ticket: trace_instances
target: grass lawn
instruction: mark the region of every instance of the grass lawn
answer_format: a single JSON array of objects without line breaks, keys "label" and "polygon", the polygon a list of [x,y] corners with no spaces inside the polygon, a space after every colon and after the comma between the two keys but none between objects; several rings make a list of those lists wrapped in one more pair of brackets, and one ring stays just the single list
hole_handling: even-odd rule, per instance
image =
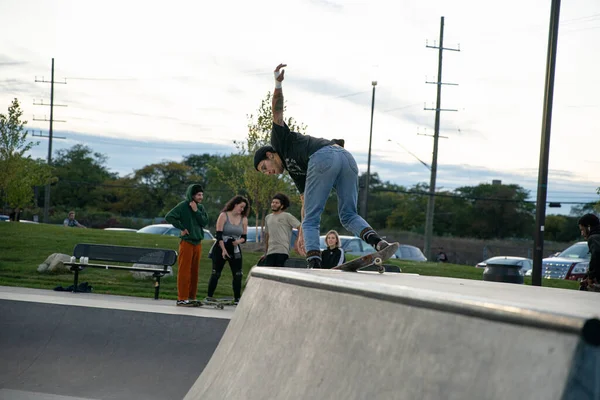
[{"label": "grass lawn", "polygon": [[[147,234],[89,229],[66,228],[62,226],[41,224],[13,223],[0,223],[0,285],[52,289],[57,286],[67,287],[73,283],[72,274],[49,274],[37,272],[37,267],[52,253],[71,254],[76,243],[93,243],[143,247],[154,247],[178,250],[179,238]],[[154,293],[152,280],[135,280],[129,271],[106,270],[89,268],[81,272],[79,281],[91,284],[95,293],[100,293],[146,297],[153,297]],[[482,270],[473,267],[449,264],[404,262],[390,259],[390,263],[400,266],[403,272],[424,275],[482,280]],[[208,280],[211,270],[211,260],[207,257],[212,241],[203,242],[198,291],[198,298],[206,297]],[[176,277],[161,279],[160,299],[177,299]],[[231,272],[226,266],[215,294],[218,297],[232,297]],[[262,254],[258,252],[245,251],[243,269],[245,277],[256,263]],[[578,289],[578,282],[559,280],[543,280],[544,286],[568,289]],[[531,279],[526,277],[526,284],[531,284]],[[173,269],[176,276],[177,270],[176,264]]]}]

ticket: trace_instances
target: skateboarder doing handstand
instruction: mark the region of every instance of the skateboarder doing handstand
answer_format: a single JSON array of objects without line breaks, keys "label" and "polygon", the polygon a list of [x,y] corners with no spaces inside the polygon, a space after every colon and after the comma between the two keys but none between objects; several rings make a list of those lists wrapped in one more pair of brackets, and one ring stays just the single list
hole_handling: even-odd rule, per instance
[{"label": "skateboarder doing handstand", "polygon": [[345,228],[370,244],[378,251],[388,246],[357,212],[358,184],[358,168],[356,162],[351,154],[333,141],[292,132],[284,121],[283,114],[284,103],[281,85],[284,78],[284,64],[279,64],[274,71],[275,85],[272,102],[273,125],[271,135],[271,145],[261,147],[255,152],[254,165],[259,172],[269,175],[277,175],[287,170],[301,195],[302,205],[302,224],[296,246],[298,252],[307,257],[307,268],[321,268],[321,255],[319,242],[320,218],[331,190],[336,189],[338,201],[338,212],[340,221]]}]

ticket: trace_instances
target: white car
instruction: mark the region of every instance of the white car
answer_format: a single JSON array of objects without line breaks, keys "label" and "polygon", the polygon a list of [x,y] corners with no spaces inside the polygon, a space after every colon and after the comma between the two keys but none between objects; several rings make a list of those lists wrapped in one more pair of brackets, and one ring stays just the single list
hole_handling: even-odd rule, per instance
[{"label": "white car", "polygon": [[[137,230],[137,233],[142,233],[162,235],[172,236],[179,237],[181,233],[180,229],[176,228],[171,224],[153,224],[155,225],[150,225],[143,228]],[[214,236],[210,232],[210,231],[204,228],[204,235],[206,240],[214,240]]]}]

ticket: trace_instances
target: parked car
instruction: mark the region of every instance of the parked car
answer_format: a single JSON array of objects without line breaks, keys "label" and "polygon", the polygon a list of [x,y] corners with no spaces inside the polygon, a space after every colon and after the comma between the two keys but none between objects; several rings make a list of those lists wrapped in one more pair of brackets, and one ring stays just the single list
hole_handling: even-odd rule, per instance
[{"label": "parked car", "polygon": [[[136,231],[139,233],[154,234],[161,235],[165,235],[179,237],[181,233],[180,229],[176,228],[171,224],[156,224],[152,225],[149,225]],[[214,240],[214,237],[208,229],[204,229],[204,235],[206,240]]]},{"label": "parked car", "polygon": [[511,256],[495,256],[488,259],[479,263],[474,267],[479,268],[486,268],[488,263],[492,264],[497,263],[497,264],[512,265],[517,265],[521,267],[519,273],[524,276],[530,276],[533,264],[533,260],[528,258]]},{"label": "parked car", "polygon": [[10,217],[7,215],[0,215],[0,221],[8,221],[6,222],[10,221]]},{"label": "parked car", "polygon": [[111,231],[115,231],[132,232],[138,232],[138,230],[137,229],[129,228],[104,228],[103,230]]},{"label": "parked car", "polygon": [[[261,242],[262,240],[263,228],[258,227],[254,226],[248,226],[247,231],[247,242]],[[294,228],[292,230],[292,236],[290,244],[290,248],[294,247],[296,240],[298,236],[298,229]]]},{"label": "parked car", "polygon": [[[344,253],[356,256],[363,256],[375,252],[375,249],[370,245],[368,243],[357,237],[343,235],[339,235],[340,239],[341,247],[344,251]],[[320,238],[320,249],[323,250],[327,248],[326,242],[325,241],[326,235],[322,235]]]},{"label": "parked car", "polygon": [[419,248],[411,245],[407,245],[401,244],[398,249],[392,258],[396,258],[399,259],[419,262],[423,262],[427,261],[427,259]]},{"label": "parked car", "polygon": [[587,272],[589,267],[590,255],[587,242],[583,241],[575,244],[556,255],[542,259],[542,277],[552,279],[581,280]]}]

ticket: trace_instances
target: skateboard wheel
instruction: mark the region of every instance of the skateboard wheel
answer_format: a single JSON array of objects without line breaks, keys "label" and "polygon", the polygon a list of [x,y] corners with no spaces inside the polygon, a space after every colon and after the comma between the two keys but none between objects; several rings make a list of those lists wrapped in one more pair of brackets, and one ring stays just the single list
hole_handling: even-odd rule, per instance
[{"label": "skateboard wheel", "polygon": [[224,310],[222,309],[224,309],[224,305],[220,304],[218,305],[218,309]]},{"label": "skateboard wheel", "polygon": [[378,266],[380,266],[383,262],[382,258],[378,257],[374,259],[374,264]]},{"label": "skateboard wheel", "polygon": [[385,272],[385,268],[381,265],[380,267],[379,265],[378,271],[381,275],[382,274]]}]

